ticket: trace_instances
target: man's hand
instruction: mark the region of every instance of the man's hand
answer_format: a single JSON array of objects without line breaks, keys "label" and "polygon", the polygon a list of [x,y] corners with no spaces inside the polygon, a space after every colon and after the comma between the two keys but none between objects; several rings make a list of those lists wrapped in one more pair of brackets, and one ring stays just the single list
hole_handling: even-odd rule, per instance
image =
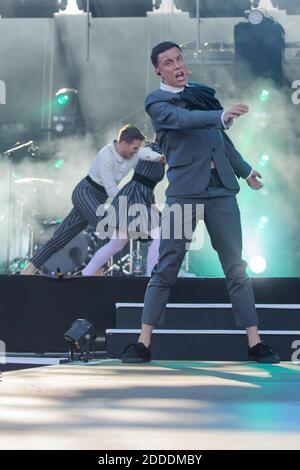
[{"label": "man's hand", "polygon": [[162,154],[159,159],[159,161],[165,164],[167,163],[165,156]]},{"label": "man's hand", "polygon": [[238,118],[239,117],[243,115],[249,111],[249,107],[247,105],[240,103],[234,105],[233,106],[224,112],[223,117],[224,122],[226,125],[230,123],[232,119]]},{"label": "man's hand", "polygon": [[257,177],[260,178],[262,177],[260,173],[255,170],[253,170],[251,174],[246,180],[247,184],[254,190],[258,190],[262,188],[264,186],[261,182],[257,180]]}]

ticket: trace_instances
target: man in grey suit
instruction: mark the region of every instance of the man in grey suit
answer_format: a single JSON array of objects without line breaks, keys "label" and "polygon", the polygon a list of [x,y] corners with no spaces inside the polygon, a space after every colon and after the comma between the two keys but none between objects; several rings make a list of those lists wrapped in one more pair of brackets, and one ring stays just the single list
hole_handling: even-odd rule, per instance
[{"label": "man in grey suit", "polygon": [[[127,363],[146,362],[151,361],[150,344],[152,331],[160,322],[163,317],[171,288],[175,284],[180,267],[192,237],[192,232],[186,235],[185,227],[190,224],[193,232],[201,216],[196,208],[204,204],[204,219],[213,247],[217,252],[224,272],[235,319],[238,325],[246,330],[249,344],[248,355],[250,359],[265,363],[277,363],[281,360],[272,349],[261,341],[257,327],[258,323],[252,286],[251,282],[246,272],[246,264],[242,259],[242,239],[240,217],[236,197],[239,187],[236,176],[244,178],[252,189],[260,189],[262,185],[257,178],[261,176],[242,157],[224,131],[238,118],[248,111],[248,106],[239,103],[224,111],[215,96],[215,91],[205,85],[188,82],[188,72],[180,47],[173,42],[163,42],[153,48],[151,58],[156,74],[162,78],[160,89],[152,93],[146,98],[145,105],[146,111],[150,116],[157,135],[159,145],[167,159],[169,185],[166,192],[166,206],[162,219],[162,232],[158,262],[153,271],[145,296],[141,332],[138,342],[129,344],[123,351],[122,361]],[[176,204],[184,215],[179,219],[171,220],[170,210]],[[164,236],[164,228],[171,223],[170,237]],[[178,237],[174,233],[178,228],[182,229],[182,236]],[[188,204],[191,210],[184,212]]]}]

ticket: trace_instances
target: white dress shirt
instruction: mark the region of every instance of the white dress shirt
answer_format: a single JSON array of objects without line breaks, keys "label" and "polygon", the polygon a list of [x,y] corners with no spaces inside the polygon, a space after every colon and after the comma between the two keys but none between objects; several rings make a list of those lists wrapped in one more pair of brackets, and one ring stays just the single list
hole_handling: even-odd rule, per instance
[{"label": "white dress shirt", "polygon": [[114,140],[104,147],[98,152],[88,173],[91,179],[100,185],[104,187],[109,197],[113,197],[119,192],[118,184],[130,171],[136,167],[139,159],[153,161],[157,161],[161,159],[161,155],[159,153],[155,152],[148,147],[141,147],[137,153],[132,157],[128,159],[122,157],[117,151]]}]

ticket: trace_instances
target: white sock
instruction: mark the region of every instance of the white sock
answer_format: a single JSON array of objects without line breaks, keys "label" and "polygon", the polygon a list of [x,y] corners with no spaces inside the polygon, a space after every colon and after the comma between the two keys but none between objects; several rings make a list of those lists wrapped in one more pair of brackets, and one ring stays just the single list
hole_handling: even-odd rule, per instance
[{"label": "white sock", "polygon": [[88,264],[82,272],[82,276],[88,276],[92,275],[100,268],[115,254],[122,250],[128,241],[128,239],[120,239],[116,238],[110,240],[107,244],[100,248],[94,255]]}]

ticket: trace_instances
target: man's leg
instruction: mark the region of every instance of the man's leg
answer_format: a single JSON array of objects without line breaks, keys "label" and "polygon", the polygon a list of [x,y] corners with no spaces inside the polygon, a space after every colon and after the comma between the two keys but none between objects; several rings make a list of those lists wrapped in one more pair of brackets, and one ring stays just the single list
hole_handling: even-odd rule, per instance
[{"label": "man's leg", "polygon": [[[176,282],[178,273],[192,237],[192,233],[198,221],[197,215],[195,211],[195,204],[190,205],[191,210],[185,212],[185,217],[181,216],[179,220],[177,219],[169,218],[168,209],[164,209],[161,225],[162,227],[158,261],[152,272],[152,276],[149,282],[145,296],[142,318],[142,326],[140,335],[138,340],[139,350],[135,350],[136,346],[130,349],[126,348],[123,357],[123,362],[145,362],[150,359],[150,353],[144,349],[150,346],[152,332],[155,326],[160,323],[165,312],[165,308],[170,295],[171,288]],[[181,206],[183,215],[183,207],[186,201],[184,199],[179,201],[166,200],[168,205],[175,203]],[[164,227],[170,222],[170,238],[164,237]],[[191,231],[188,235],[185,230],[185,225],[191,227]],[[143,354],[145,360],[139,360]]]},{"label": "man's leg", "polygon": [[246,262],[242,260],[242,235],[239,208],[235,196],[229,196],[227,197],[214,198],[207,201],[204,219],[211,241],[213,247],[217,252],[224,272],[235,319],[238,326],[245,328],[257,326],[258,322],[252,285],[251,281],[246,272]]},{"label": "man's leg", "polygon": [[56,231],[51,239],[34,255],[29,264],[20,274],[33,274],[36,270],[41,268],[44,263],[53,255],[67,244],[71,240],[89,225],[96,227],[98,220],[96,213],[98,206],[106,201],[106,195],[101,193],[84,179],[75,188],[72,195],[72,200],[74,207]]},{"label": "man's leg", "polygon": [[97,216],[97,210],[100,205],[105,203],[107,196],[105,193],[101,193],[99,190],[94,187],[87,181],[84,178],[75,188],[72,195],[72,199],[73,205],[87,222],[88,225],[90,225],[96,229],[96,227],[99,221],[99,216]]},{"label": "man's leg", "polygon": [[59,226],[53,235],[37,253],[33,257],[30,261],[29,265],[20,273],[23,274],[33,274],[36,270],[41,268],[46,261],[53,255],[60,250],[71,240],[83,230],[88,224],[81,214],[74,207],[69,214]]},{"label": "man's leg", "polygon": [[204,218],[211,240],[213,248],[217,251],[225,276],[233,311],[237,325],[247,330],[249,347],[251,348],[261,343],[257,328],[258,322],[255,305],[252,283],[246,272],[246,262],[242,260],[242,235],[239,208],[235,196],[229,196],[227,197],[213,198],[207,201],[204,211]]}]

